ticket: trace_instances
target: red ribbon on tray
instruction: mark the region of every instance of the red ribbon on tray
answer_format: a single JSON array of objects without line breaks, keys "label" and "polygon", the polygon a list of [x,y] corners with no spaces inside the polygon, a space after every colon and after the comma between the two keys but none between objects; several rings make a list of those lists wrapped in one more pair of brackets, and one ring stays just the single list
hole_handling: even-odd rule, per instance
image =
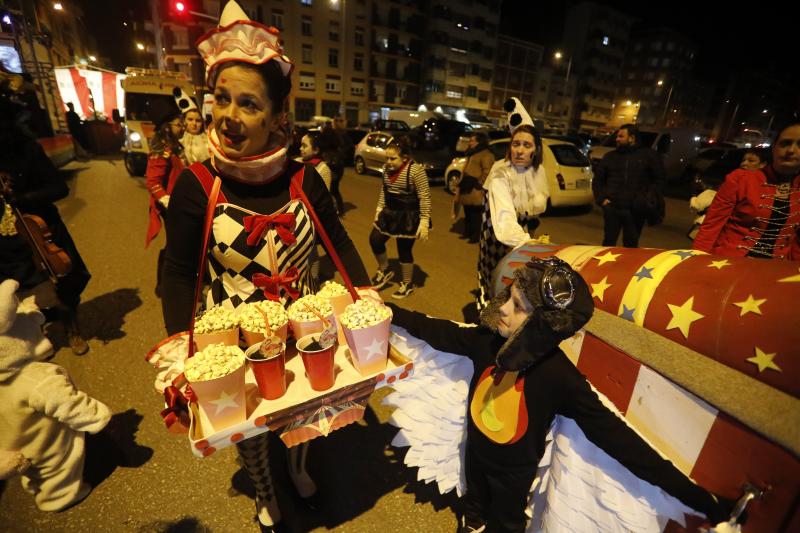
[{"label": "red ribbon on tray", "polygon": [[170,385],[164,389],[165,402],[167,407],[161,411],[161,415],[168,430],[174,433],[187,433],[189,428],[188,405],[190,401],[196,401],[196,397],[190,387],[187,387],[185,396],[175,385]]},{"label": "red ribbon on tray", "polygon": [[257,215],[247,216],[243,218],[245,230],[249,233],[247,240],[248,246],[256,246],[269,229],[275,229],[282,242],[288,246],[296,243],[296,237],[293,232],[295,228],[296,221],[294,213],[283,213],[285,214],[265,215]]},{"label": "red ribbon on tray", "polygon": [[293,300],[299,298],[299,291],[291,285],[299,278],[299,270],[293,266],[288,269],[284,274],[270,275],[259,273],[254,274],[252,278],[252,283],[263,291],[264,295],[271,301],[280,301],[280,289],[282,286]]}]

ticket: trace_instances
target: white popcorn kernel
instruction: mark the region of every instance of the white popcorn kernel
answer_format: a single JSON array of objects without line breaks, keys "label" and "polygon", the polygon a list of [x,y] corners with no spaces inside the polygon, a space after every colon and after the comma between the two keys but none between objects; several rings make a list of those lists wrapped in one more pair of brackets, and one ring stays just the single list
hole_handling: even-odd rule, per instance
[{"label": "white popcorn kernel", "polygon": [[225,331],[238,327],[239,323],[238,317],[234,311],[219,306],[215,306],[205,311],[195,322],[195,332],[205,334],[214,332]]},{"label": "white popcorn kernel", "polygon": [[366,299],[361,299],[352,304],[348,305],[341,317],[342,324],[349,329],[357,329],[369,327],[377,324],[391,317],[391,313],[390,309],[382,304]]},{"label": "white popcorn kernel", "polygon": [[320,318],[310,310],[309,307],[314,309],[320,315],[327,318],[333,313],[333,309],[329,301],[325,298],[321,298],[314,295],[309,295],[299,299],[290,305],[288,312],[289,319],[299,322],[317,321]]},{"label": "white popcorn kernel", "polygon": [[227,375],[239,369],[244,363],[244,354],[240,348],[233,346],[228,346],[221,343],[210,345],[190,358],[185,361],[184,376],[191,382],[204,381],[219,378]]}]

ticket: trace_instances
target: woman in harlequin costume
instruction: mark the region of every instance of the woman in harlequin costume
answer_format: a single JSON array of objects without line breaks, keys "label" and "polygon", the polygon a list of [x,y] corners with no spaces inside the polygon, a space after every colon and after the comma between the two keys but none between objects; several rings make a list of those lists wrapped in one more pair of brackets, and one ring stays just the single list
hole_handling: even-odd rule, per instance
[{"label": "woman in harlequin costume", "polygon": [[[277,30],[250,21],[238,5],[231,0],[222,12],[220,27],[202,36],[197,47],[207,66],[207,83],[214,92],[213,120],[208,130],[211,158],[201,165],[192,165],[180,175],[172,195],[167,220],[167,242],[162,304],[167,331],[171,334],[188,329],[193,311],[193,296],[206,207],[213,176],[220,176],[222,183],[208,245],[207,266],[209,275],[205,306],[222,306],[233,309],[243,304],[268,298],[286,303],[311,290],[307,265],[317,231],[313,223],[311,209],[317,214],[353,282],[364,286],[369,280],[356,249],[340,223],[325,184],[312,166],[289,160],[287,156],[288,135],[283,127],[283,110],[290,90],[292,65],[280,47]],[[237,443],[239,454],[255,488],[257,515],[262,528],[269,530],[280,518],[269,470],[267,433]],[[289,450],[289,472],[300,497],[312,497],[317,488],[304,469],[307,444]]]},{"label": "woman in harlequin costume", "polygon": [[780,130],[772,147],[772,162],[763,168],[755,170],[738,169],[728,175],[716,195],[694,240],[693,248],[710,253],[735,257],[747,256],[751,257],[785,259],[800,261],[800,122],[795,122]]},{"label": "woman in harlequin costume", "polygon": [[204,121],[202,115],[195,102],[189,95],[182,91],[180,87],[176,87],[173,91],[176,101],[183,115],[183,119],[185,131],[180,140],[184,148],[185,158],[188,164],[205,162],[209,157],[208,140],[204,130]]},{"label": "woman in harlequin costume", "polygon": [[[592,297],[584,280],[566,263],[557,258],[533,260],[515,271],[512,285],[492,299],[481,315],[479,327],[467,327],[402,309],[392,304],[393,324],[406,328],[409,334],[426,342],[435,350],[470,358],[475,368],[469,387],[467,412],[466,449],[463,456],[466,479],[466,490],[458,531],[522,532],[526,530],[528,497],[546,446],[546,437],[556,415],[573,419],[589,439],[641,479],[658,486],[688,506],[705,514],[715,524],[726,518],[725,507],[714,496],[694,484],[669,462],[652,449],[622,420],[604,406],[585,378],[557,346],[561,341],[570,337],[588,321],[594,310]],[[406,419],[414,419],[407,426],[426,419],[421,410],[435,409],[425,404],[400,403],[400,409],[419,405]],[[435,440],[439,454],[446,453],[445,438]],[[428,405],[437,397],[438,391],[427,389]],[[627,522],[619,529],[641,530]],[[452,395],[455,383],[450,383],[448,395]]]},{"label": "woman in harlequin costume", "polygon": [[516,247],[530,240],[530,232],[540,225],[537,216],[546,210],[549,194],[544,167],[542,163],[542,143],[539,134],[533,126],[532,120],[518,99],[512,97],[504,105],[509,114],[509,128],[512,133],[508,152],[505,159],[495,163],[483,185],[486,193],[479,243],[478,270],[479,292],[477,303],[479,309],[483,309],[491,298],[491,276],[500,259]]}]

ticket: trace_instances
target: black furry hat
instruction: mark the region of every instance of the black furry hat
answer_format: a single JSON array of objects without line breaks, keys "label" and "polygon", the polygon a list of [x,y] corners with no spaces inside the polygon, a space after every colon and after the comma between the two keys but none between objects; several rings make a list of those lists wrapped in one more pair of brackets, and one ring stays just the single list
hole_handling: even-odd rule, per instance
[{"label": "black furry hat", "polygon": [[160,98],[152,101],[150,106],[149,115],[157,130],[164,124],[182,116],[181,112],[174,100],[169,100],[165,98]]},{"label": "black furry hat", "polygon": [[[528,319],[511,335],[498,352],[496,360],[499,368],[509,371],[520,371],[530,366],[556,348],[560,342],[572,336],[587,323],[593,314],[594,306],[593,299],[586,283],[581,276],[562,260],[553,257],[546,259],[534,259],[514,272],[514,283],[534,308]],[[500,307],[508,301],[512,290],[510,285],[491,300],[481,314],[480,320],[482,324],[496,332],[500,317]]]}]

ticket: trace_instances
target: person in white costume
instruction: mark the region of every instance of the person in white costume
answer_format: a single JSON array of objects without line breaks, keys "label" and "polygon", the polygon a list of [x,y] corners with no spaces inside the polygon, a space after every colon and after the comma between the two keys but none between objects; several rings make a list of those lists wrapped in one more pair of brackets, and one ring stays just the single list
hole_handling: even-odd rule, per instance
[{"label": "person in white costume", "polygon": [[544,166],[542,164],[542,141],[534,127],[531,119],[518,99],[512,98],[506,104],[506,109],[510,111],[509,124],[512,134],[509,149],[505,158],[494,164],[483,186],[487,193],[484,208],[479,244],[478,269],[479,291],[477,303],[479,309],[483,309],[491,298],[491,276],[500,259],[506,255],[514,248],[530,240],[530,232],[540,225],[537,216],[546,210],[549,193]]}]

